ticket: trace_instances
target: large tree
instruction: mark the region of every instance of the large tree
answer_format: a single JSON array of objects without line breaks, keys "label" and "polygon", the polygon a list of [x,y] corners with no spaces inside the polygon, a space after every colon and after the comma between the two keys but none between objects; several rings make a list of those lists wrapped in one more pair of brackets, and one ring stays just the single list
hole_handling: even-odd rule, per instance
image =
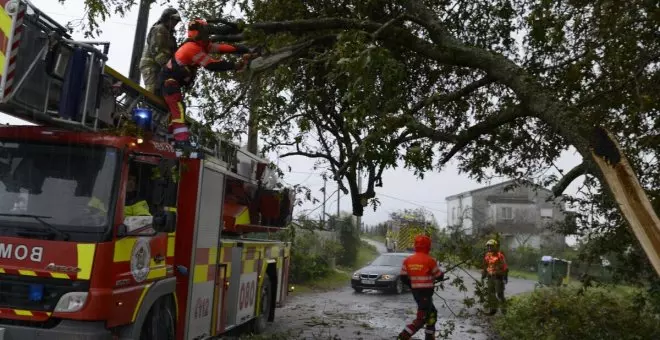
[{"label": "large tree", "polygon": [[[238,86],[230,86],[227,76],[202,75],[198,95],[207,118],[226,127],[245,127],[245,107],[235,104],[250,83],[260,87],[250,102],[252,111],[259,116],[259,127],[269,149],[287,146],[290,153],[321,159],[338,181],[349,184],[355,215],[361,215],[367,200],[376,198],[374,189],[384,170],[401,162],[421,174],[442,168],[451,159],[457,160],[461,170],[480,181],[490,172],[514,178],[529,178],[553,166],[561,152],[572,146],[582,157],[583,163],[575,169],[562,169],[563,178],[544,178],[543,185],[552,185],[559,196],[572,181],[584,175],[593,193],[586,195],[607,220],[603,223],[579,219],[581,229],[598,230],[600,235],[620,234],[624,227],[622,212],[655,267],[660,272],[660,223],[645,195],[658,210],[659,104],[660,76],[657,71],[660,54],[660,38],[657,28],[660,12],[657,2],[644,0],[569,0],[565,1],[527,0],[475,0],[471,1],[427,0],[391,1],[378,0],[236,1],[249,25],[243,38],[254,44],[262,44],[284,57],[273,67],[265,67],[238,79]],[[222,15],[221,2],[206,0],[194,0],[181,5],[187,15],[211,16]],[[366,190],[357,192],[358,169],[367,175]]]}]

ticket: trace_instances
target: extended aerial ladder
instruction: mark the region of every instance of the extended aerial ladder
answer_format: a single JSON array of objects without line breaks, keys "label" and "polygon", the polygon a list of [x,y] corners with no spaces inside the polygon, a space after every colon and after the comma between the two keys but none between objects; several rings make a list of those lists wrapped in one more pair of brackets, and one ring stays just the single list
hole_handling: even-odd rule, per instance
[{"label": "extended aerial ladder", "polygon": [[[8,39],[7,44],[0,47],[0,71],[2,75],[0,83],[0,111],[15,117],[42,125],[77,131],[92,131],[118,133],[130,121],[135,109],[146,109],[152,113],[152,125],[150,138],[160,141],[168,141],[167,122],[168,110],[163,98],[147,91],[106,64],[110,42],[74,41],[65,28],[37,8],[23,1],[0,0],[5,13],[11,20],[0,21],[0,28]],[[186,116],[192,134],[191,138],[201,156],[215,158],[235,175],[237,181],[228,185],[236,187],[237,194],[248,196],[254,205],[258,205],[259,201],[284,199],[279,211],[262,212],[250,208],[251,221],[264,221],[258,225],[225,224],[225,232],[240,233],[269,230],[264,224],[280,229],[290,221],[278,220],[278,216],[288,216],[295,196],[287,189],[278,188],[270,162],[235,145],[199,122]]]}]

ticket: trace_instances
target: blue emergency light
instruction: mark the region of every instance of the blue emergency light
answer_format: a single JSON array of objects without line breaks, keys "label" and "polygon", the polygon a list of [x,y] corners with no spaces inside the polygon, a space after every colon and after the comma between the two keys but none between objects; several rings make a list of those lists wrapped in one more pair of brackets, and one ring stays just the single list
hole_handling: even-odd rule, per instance
[{"label": "blue emergency light", "polygon": [[43,299],[44,285],[42,284],[30,284],[29,287],[29,301],[38,302],[42,300]]},{"label": "blue emergency light", "polygon": [[134,108],[132,114],[132,119],[139,128],[144,129],[151,129],[152,119],[153,114],[151,110],[147,108]]}]

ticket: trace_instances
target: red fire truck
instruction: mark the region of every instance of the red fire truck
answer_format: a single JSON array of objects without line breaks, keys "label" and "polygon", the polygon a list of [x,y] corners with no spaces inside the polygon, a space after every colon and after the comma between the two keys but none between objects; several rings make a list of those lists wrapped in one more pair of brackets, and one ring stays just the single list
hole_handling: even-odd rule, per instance
[{"label": "red fire truck", "polygon": [[161,98],[150,93],[106,65],[109,43],[73,41],[64,28],[24,0],[0,0],[0,29],[5,43],[0,44],[0,111],[33,122],[35,126],[0,126],[0,340],[57,339],[210,339],[242,325],[259,333],[274,317],[275,308],[287,298],[290,243],[272,240],[271,234],[286,229],[292,214],[294,194],[276,182],[270,163],[212,134],[209,130],[192,121],[199,153],[180,158],[167,140],[165,105]]}]

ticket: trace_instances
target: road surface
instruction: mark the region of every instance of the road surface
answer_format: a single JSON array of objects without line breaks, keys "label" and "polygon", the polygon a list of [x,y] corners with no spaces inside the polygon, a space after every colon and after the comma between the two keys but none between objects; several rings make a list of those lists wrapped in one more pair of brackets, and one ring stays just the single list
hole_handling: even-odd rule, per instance
[{"label": "road surface", "polygon": [[[406,324],[415,319],[416,307],[410,292],[397,295],[367,291],[363,293],[354,293],[347,281],[347,286],[337,290],[327,292],[292,294],[284,307],[277,309],[275,321],[269,328],[268,334],[289,334],[288,339],[358,339],[371,340],[394,339]],[[460,293],[456,287],[448,286],[438,294],[448,301],[449,309],[440,298],[435,297],[434,302],[438,311],[438,331],[443,321],[452,320],[456,328],[449,339],[463,339],[490,340],[484,319],[476,316],[476,309],[468,310],[470,317],[455,317],[449,308],[457,314],[464,308],[463,299],[472,296],[472,284],[466,284],[470,290],[468,293]],[[510,278],[506,290],[507,296],[533,290],[535,281]],[[369,240],[381,253],[386,251],[383,244]],[[453,272],[447,276],[461,275],[467,283],[470,279],[466,273]],[[413,339],[423,339],[423,331],[419,331]],[[478,273],[473,271],[469,273],[477,278]]]}]

